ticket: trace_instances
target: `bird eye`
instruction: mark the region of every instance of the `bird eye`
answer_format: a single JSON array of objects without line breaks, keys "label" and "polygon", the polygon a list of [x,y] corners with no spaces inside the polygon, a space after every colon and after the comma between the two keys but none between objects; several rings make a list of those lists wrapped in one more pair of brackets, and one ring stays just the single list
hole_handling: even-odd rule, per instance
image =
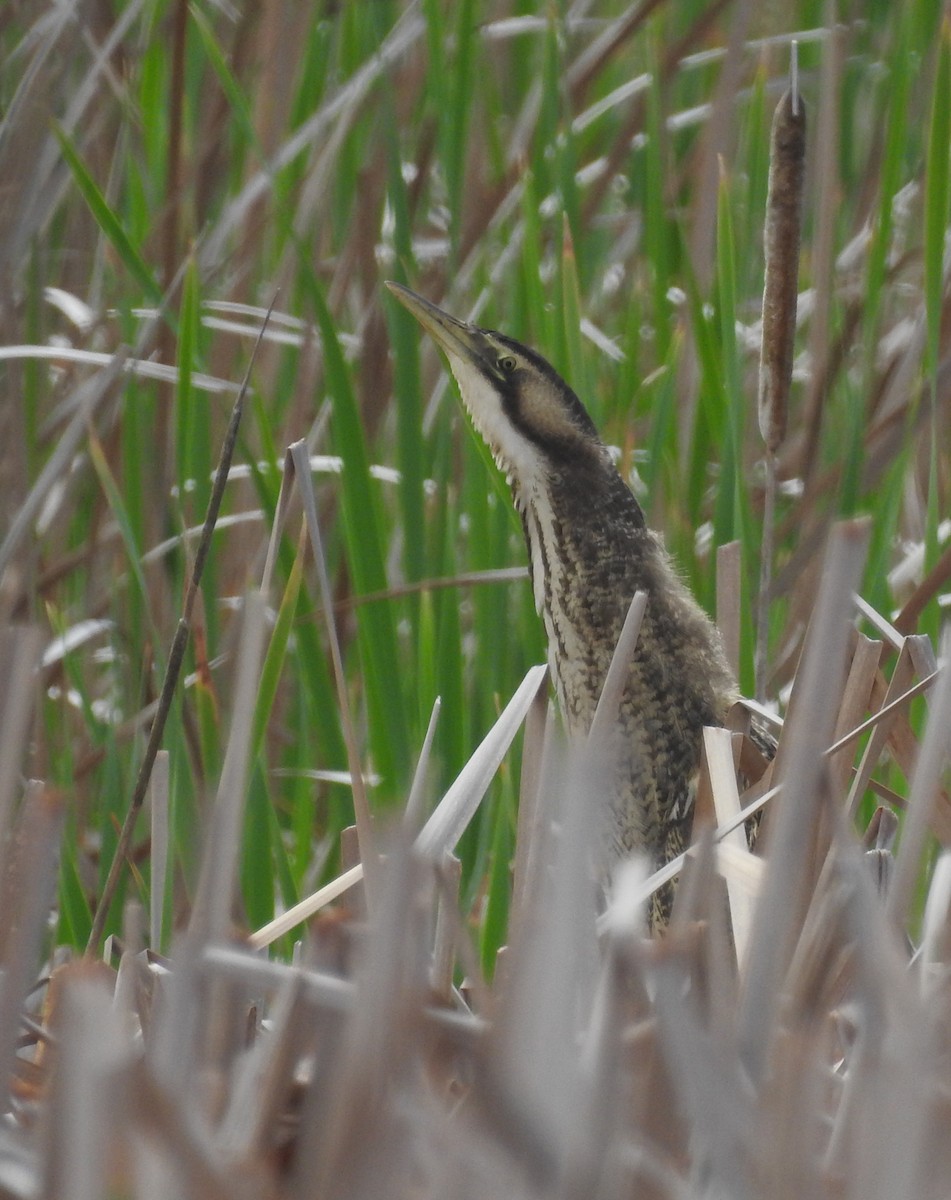
[{"label": "bird eye", "polygon": [[516,359],[512,356],[501,356],[498,360],[498,366],[500,370],[507,374],[515,371],[517,364]]}]

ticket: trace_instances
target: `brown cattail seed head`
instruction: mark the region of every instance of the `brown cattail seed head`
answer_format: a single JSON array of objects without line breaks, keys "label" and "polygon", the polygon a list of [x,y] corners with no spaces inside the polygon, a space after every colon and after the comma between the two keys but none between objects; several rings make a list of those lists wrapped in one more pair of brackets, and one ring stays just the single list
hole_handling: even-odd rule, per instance
[{"label": "brown cattail seed head", "polygon": [[804,105],[801,95],[787,90],[777,106],[772,127],[767,212],[765,231],[765,276],[758,406],[759,427],[768,452],[775,455],[785,435],[796,320],[806,126]]}]

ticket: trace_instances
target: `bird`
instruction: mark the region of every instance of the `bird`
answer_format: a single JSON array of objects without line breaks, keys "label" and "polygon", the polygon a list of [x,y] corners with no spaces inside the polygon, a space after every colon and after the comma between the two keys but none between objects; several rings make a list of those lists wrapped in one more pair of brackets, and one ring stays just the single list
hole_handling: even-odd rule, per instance
[{"label": "bird", "polygon": [[[568,736],[583,737],[588,733],[626,614],[636,591],[646,592],[647,605],[620,701],[612,765],[607,777],[608,811],[601,858],[608,868],[637,852],[646,856],[655,870],[688,848],[699,772],[703,726],[723,726],[740,693],[716,626],[689,591],[657,533],[648,527],[643,509],[621,474],[582,401],[544,357],[508,335],[461,321],[399,283],[385,284],[443,351],[472,422],[507,479],[523,529],[535,602],[547,634],[549,667]],[[648,916],[651,931],[661,931],[670,919],[674,882],[654,892]]]}]

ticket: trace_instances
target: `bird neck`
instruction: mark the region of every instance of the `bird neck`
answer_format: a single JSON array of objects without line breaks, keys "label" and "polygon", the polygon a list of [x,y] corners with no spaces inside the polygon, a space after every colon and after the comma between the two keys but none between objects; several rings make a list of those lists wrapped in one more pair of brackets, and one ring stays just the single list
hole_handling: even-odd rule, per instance
[{"label": "bird neck", "polygon": [[609,470],[577,472],[568,476],[551,474],[546,485],[516,496],[528,550],[535,601],[546,626],[550,663],[569,729],[586,732],[632,598],[638,589],[647,593],[648,605],[637,658],[654,663],[648,670],[667,681],[665,686],[698,693],[694,706],[710,724],[722,719],[736,691],[715,627],[691,595],[674,568],[659,538],[649,530],[638,502],[612,465]]},{"label": "bird neck", "polygon": [[605,636],[616,627],[636,589],[645,586],[646,560],[655,553],[657,544],[647,528],[642,509],[604,452],[604,458],[564,472],[554,470],[522,491],[513,486],[514,499],[522,521],[528,552],[536,606],[545,618],[550,640],[554,629],[591,622]]}]

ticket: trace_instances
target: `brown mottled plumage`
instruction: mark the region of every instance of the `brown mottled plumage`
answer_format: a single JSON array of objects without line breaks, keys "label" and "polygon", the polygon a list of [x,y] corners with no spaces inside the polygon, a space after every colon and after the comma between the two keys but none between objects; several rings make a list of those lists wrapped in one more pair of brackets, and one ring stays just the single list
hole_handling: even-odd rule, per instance
[{"label": "brown mottled plumage", "polygon": [[[542,357],[507,336],[459,322],[401,285],[387,285],[444,350],[471,418],[507,476],[524,529],[536,602],[544,620],[555,687],[569,733],[584,735],[588,732],[630,601],[637,589],[647,592],[648,603],[620,707],[613,785],[610,789],[609,862],[640,849],[658,866],[685,850],[690,832],[703,725],[722,725],[738,694],[716,628],[680,580],[658,536],[648,528],[642,512],[577,396]],[[655,928],[667,923],[672,889],[657,893],[650,921]]]}]

